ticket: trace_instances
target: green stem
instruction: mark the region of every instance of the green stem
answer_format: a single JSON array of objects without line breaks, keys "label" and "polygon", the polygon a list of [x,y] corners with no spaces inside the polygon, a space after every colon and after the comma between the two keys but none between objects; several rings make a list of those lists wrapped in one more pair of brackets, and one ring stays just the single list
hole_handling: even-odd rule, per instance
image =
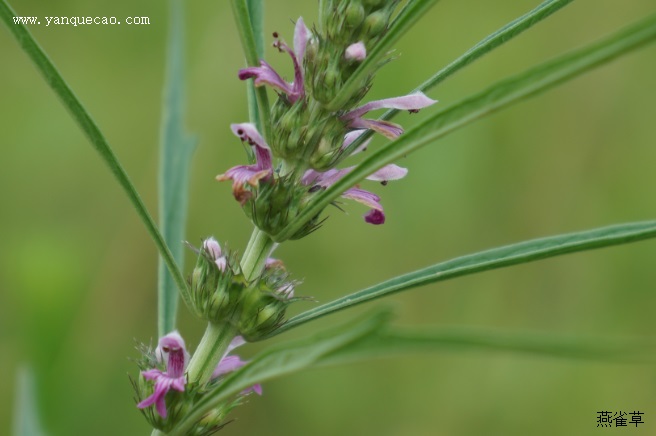
[{"label": "green stem", "polygon": [[164,436],[167,434],[157,429],[154,429],[151,434],[151,436]]},{"label": "green stem", "polygon": [[247,280],[251,281],[263,271],[266,261],[274,249],[276,245],[272,239],[264,232],[256,228],[253,232],[241,261],[242,272]]},{"label": "green stem", "polygon": [[[238,333],[235,327],[228,323],[216,323],[210,322],[189,364],[188,371],[188,381],[197,382],[202,386],[209,381],[212,373],[225,353],[229,344]],[[250,281],[259,276],[264,269],[266,260],[274,249],[276,245],[270,237],[259,229],[255,229],[247,246],[241,265],[245,278]]]},{"label": "green stem", "polygon": [[231,341],[236,335],[236,329],[228,324],[221,323],[221,324],[210,322],[207,326],[206,330],[189,364],[187,374],[189,382],[198,382],[201,386],[209,381],[214,370],[225,353]]}]

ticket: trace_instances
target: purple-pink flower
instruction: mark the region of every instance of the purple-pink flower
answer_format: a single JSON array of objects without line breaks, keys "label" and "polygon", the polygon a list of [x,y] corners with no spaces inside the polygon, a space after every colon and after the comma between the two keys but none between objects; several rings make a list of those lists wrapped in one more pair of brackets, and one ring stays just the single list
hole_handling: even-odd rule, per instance
[{"label": "purple-pink flower", "polygon": [[394,123],[382,120],[375,120],[362,118],[365,114],[373,110],[385,108],[392,109],[407,110],[414,113],[437,102],[436,100],[431,99],[421,92],[418,92],[404,96],[373,101],[350,111],[340,117],[347,125],[350,129],[371,129],[391,139],[395,139],[403,133],[402,127]]},{"label": "purple-pink flower", "polygon": [[255,86],[269,85],[285,94],[291,103],[294,103],[305,96],[304,85],[303,60],[310,32],[304,23],[302,17],[297,20],[294,35],[294,47],[293,51],[286,43],[278,39],[277,33],[274,33],[275,41],[273,46],[288,53],[292,59],[294,66],[294,81],[291,83],[286,82],[269,64],[261,59],[259,67],[250,67],[243,69],[238,72],[238,76],[240,80],[245,80],[253,77]]},{"label": "purple-pink flower", "polygon": [[269,178],[272,174],[272,159],[271,150],[259,133],[254,125],[250,123],[244,123],[240,124],[231,124],[231,131],[242,140],[252,146],[255,155],[256,163],[252,165],[244,165],[236,166],[231,168],[223,174],[216,177],[218,181],[233,180],[233,196],[243,205],[249,200],[252,194],[244,188],[245,183],[255,187],[258,185],[259,180]]},{"label": "purple-pink flower", "polygon": [[155,353],[159,361],[164,360],[166,365],[166,372],[156,369],[152,369],[142,372],[143,377],[147,380],[155,380],[155,385],[153,394],[139,403],[137,407],[142,409],[155,404],[157,412],[162,418],[166,418],[167,414],[165,399],[166,394],[172,389],[183,392],[186,384],[186,379],[184,373],[188,360],[189,356],[186,350],[184,341],[177,331],[174,331],[161,338]]},{"label": "purple-pink flower", "polygon": [[[183,392],[187,381],[185,375],[186,366],[189,360],[189,355],[185,347],[185,342],[178,332],[174,331],[161,338],[155,353],[159,362],[165,361],[166,373],[156,368],[141,372],[145,380],[155,380],[154,393],[136,405],[142,409],[155,404],[157,413],[163,418],[167,418],[167,411],[165,399],[167,393],[172,389]],[[244,340],[241,336],[237,336],[231,342],[212,375],[213,379],[239,368],[247,363],[235,355],[227,355],[233,349],[244,344]],[[263,390],[259,383],[247,389],[243,393],[253,391],[261,395]]]}]

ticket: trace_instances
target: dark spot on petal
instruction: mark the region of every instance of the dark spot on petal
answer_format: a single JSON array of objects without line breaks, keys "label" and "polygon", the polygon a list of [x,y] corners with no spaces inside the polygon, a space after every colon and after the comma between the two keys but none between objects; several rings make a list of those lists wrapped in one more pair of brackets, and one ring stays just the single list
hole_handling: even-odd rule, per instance
[{"label": "dark spot on petal", "polygon": [[388,181],[386,180],[384,180],[380,182],[382,186],[386,186],[388,183]]},{"label": "dark spot on petal", "polygon": [[411,109],[407,111],[411,114],[415,114],[419,112],[419,109]]},{"label": "dark spot on petal", "polygon": [[170,352],[170,348],[167,346],[163,346],[162,349],[163,352],[168,352],[166,353]]}]

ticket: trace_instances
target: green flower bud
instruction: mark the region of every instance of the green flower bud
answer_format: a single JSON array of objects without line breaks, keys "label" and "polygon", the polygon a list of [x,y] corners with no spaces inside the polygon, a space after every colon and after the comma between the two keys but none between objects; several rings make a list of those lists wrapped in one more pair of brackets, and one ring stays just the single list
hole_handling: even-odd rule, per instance
[{"label": "green flower bud", "polygon": [[353,2],[347,7],[345,15],[346,19],[346,23],[349,27],[354,28],[358,27],[363,21],[365,17],[365,11],[363,6],[359,3]]},{"label": "green flower bud", "polygon": [[365,36],[369,38],[373,38],[377,36],[386,29],[388,24],[389,18],[389,13],[382,11],[378,11],[369,15],[365,20],[363,27],[363,32]]}]

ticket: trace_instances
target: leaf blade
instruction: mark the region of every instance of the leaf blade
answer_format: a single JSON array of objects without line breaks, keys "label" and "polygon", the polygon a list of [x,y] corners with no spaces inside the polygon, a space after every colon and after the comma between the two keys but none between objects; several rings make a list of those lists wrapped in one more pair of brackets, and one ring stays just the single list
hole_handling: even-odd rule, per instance
[{"label": "leaf blade", "polygon": [[409,289],[462,276],[529,262],[571,253],[644,240],[656,237],[656,221],[624,224],[521,242],[460,257],[393,278],[351,294],[339,298],[323,305],[302,313],[292,318],[268,337],[274,336],[308,322],[353,306]]},{"label": "leaf blade", "polygon": [[[197,142],[188,136],[184,128],[185,96],[185,73],[184,68],[185,54],[184,3],[179,0],[169,0],[169,32],[167,52],[166,78],[164,86],[164,98],[161,119],[159,175],[159,224],[164,239],[178,265],[184,265],[184,250],[183,243],[187,219],[189,175],[191,160]],[[174,279],[167,269],[164,259],[160,256],[158,266],[158,333],[160,338],[175,329],[178,297],[177,287]]]}]

